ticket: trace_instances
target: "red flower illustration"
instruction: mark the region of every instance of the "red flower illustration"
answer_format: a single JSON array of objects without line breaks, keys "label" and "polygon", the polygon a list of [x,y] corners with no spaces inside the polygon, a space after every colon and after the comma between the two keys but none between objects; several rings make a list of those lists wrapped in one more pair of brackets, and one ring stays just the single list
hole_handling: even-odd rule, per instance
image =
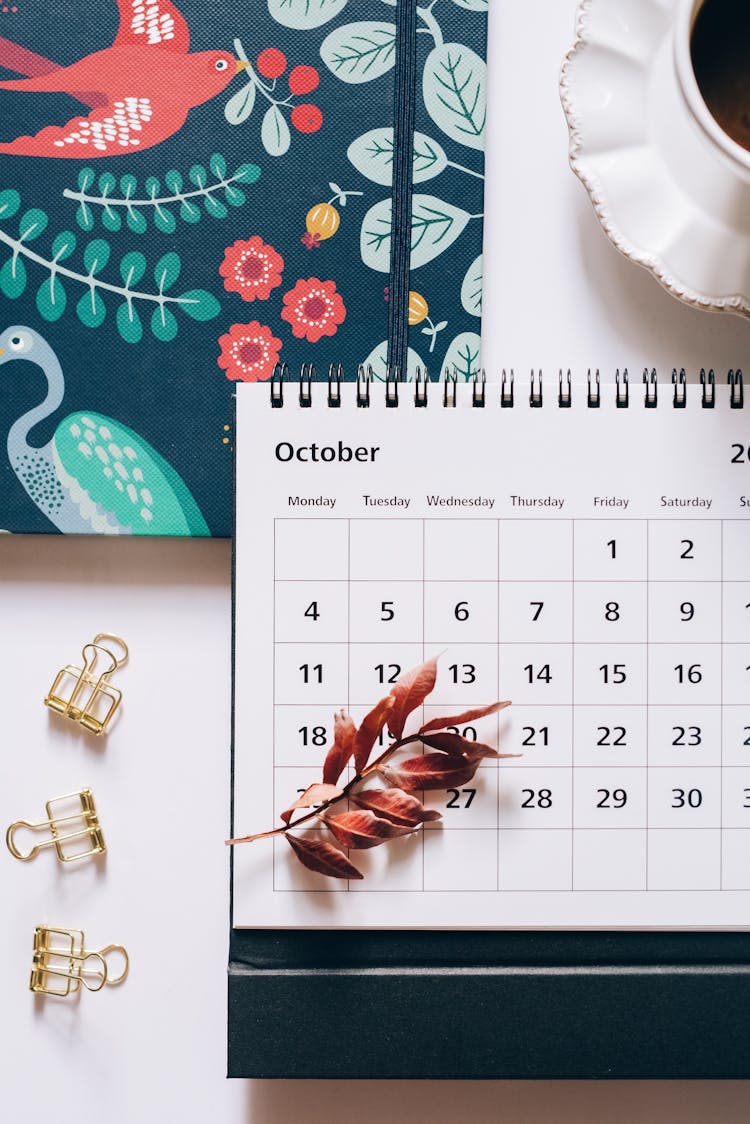
[{"label": "red flower illustration", "polygon": [[291,324],[293,335],[298,338],[305,338],[311,342],[317,342],[322,336],[333,336],[346,316],[345,306],[334,281],[322,281],[315,277],[304,280],[299,280],[291,291],[285,293],[283,299],[284,307],[281,313],[282,318]]},{"label": "red flower illustration", "polygon": [[268,299],[272,289],[280,285],[282,281],[281,273],[284,267],[284,259],[269,245],[264,243],[260,236],[254,235],[248,240],[238,240],[225,250],[224,259],[219,269],[220,275],[225,278],[224,284],[225,290],[238,292],[247,301]]},{"label": "red flower illustration", "polygon": [[282,341],[274,337],[270,328],[255,321],[245,324],[235,324],[231,326],[228,333],[221,336],[218,342],[221,348],[218,364],[226,373],[226,377],[232,381],[255,382],[269,379],[278,360]]}]

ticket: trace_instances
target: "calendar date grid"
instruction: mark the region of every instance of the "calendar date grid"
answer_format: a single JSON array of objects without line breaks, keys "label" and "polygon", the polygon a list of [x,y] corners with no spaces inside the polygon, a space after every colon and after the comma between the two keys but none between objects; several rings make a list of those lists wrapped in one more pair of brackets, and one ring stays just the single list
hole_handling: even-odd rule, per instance
[{"label": "calendar date grid", "polygon": [[[442,651],[438,681],[423,718],[511,697],[514,706],[489,720],[495,728],[467,732],[521,758],[484,764],[466,791],[428,793],[428,804],[443,812],[442,825],[421,832],[394,876],[379,852],[364,855],[373,867],[365,885],[341,887],[365,893],[381,890],[750,890],[750,592],[750,569],[732,545],[735,520],[338,518],[274,519],[274,774],[284,772],[284,794],[317,778],[334,711],[345,705],[357,722],[403,671]],[[309,889],[289,882],[274,866],[276,890]],[[481,845],[482,862],[476,863],[477,837],[483,834],[493,846]]]}]

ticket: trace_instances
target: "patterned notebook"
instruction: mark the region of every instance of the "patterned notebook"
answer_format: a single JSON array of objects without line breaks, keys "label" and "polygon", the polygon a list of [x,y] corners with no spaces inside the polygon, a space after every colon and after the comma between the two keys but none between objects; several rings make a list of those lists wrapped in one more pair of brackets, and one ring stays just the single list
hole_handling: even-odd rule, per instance
[{"label": "patterned notebook", "polygon": [[268,380],[277,361],[296,373],[309,362],[323,378],[333,363],[351,380],[364,362],[382,379],[389,366],[411,377],[419,364],[436,377],[446,366],[466,378],[479,367],[487,0],[227,0],[212,6],[188,0],[72,0],[55,11],[43,0],[19,0],[0,9],[0,527],[13,532],[118,533],[225,536],[231,533],[233,395],[236,381]]}]

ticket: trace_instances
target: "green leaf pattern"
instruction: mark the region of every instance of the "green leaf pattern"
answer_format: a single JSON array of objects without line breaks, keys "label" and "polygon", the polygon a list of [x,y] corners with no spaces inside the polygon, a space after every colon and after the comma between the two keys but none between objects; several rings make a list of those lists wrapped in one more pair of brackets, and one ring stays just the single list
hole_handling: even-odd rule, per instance
[{"label": "green leaf pattern", "polygon": [[[172,234],[176,228],[175,205],[180,219],[191,224],[199,222],[202,214],[200,203],[208,214],[217,219],[227,218],[229,207],[240,207],[246,200],[245,193],[236,185],[256,183],[262,170],[255,164],[244,163],[228,176],[225,158],[216,152],[210,158],[209,163],[212,180],[204,166],[197,164],[191,167],[188,177],[193,186],[184,191],[183,176],[175,168],[164,175],[165,190],[157,177],[147,177],[142,192],[135,175],[123,175],[118,182],[109,171],[97,176],[93,169],[85,168],[78,175],[78,189],[65,188],[63,196],[79,203],[75,219],[84,232],[94,231],[97,213],[105,229],[113,233],[122,228],[124,214],[127,229],[136,234],[145,234],[149,228],[149,218],[160,233]],[[0,195],[0,222],[3,217]]]},{"label": "green leaf pattern", "polygon": [[[481,193],[486,122],[487,63],[465,38],[476,46],[482,43],[487,12],[489,0],[436,0],[426,5],[417,0],[418,56],[421,73],[421,94],[414,137],[412,178],[415,189],[412,195],[410,282],[416,309],[410,335],[427,354],[426,335],[433,350],[438,332],[451,327],[451,303],[460,316],[482,317],[482,258],[477,253],[477,236],[465,241],[474,254],[464,257],[458,247],[463,234],[484,217],[463,205],[464,199],[476,199]],[[346,83],[374,81],[383,77],[394,63],[390,55],[393,27],[385,22],[345,22],[328,33],[321,47],[321,57],[331,73]],[[384,189],[392,189],[394,158],[394,127],[386,119],[381,126],[361,132],[347,145],[347,160],[365,180]],[[370,203],[360,226],[360,253],[364,265],[384,275],[391,271],[393,200],[390,194]],[[479,336],[453,325],[454,337],[443,362],[467,378],[479,362]],[[383,373],[387,346],[380,343],[367,358],[374,372]],[[433,271],[429,266],[449,250],[452,255],[450,271],[442,264]],[[418,185],[439,179],[432,193],[422,193]],[[412,348],[410,368],[420,360]]]},{"label": "green leaf pattern", "polygon": [[[147,270],[147,259],[141,252],[129,251],[118,260],[117,281],[108,279],[112,247],[105,238],[92,238],[82,247],[82,269],[62,264],[72,258],[77,249],[77,238],[72,231],[59,232],[53,239],[48,254],[30,246],[45,233],[49,221],[46,213],[37,207],[22,212],[15,234],[0,224],[0,251],[4,247],[10,254],[0,267],[0,292],[9,299],[16,299],[24,293],[29,281],[28,262],[44,274],[36,290],[36,307],[41,317],[49,323],[61,320],[68,307],[68,292],[71,286],[85,288],[73,307],[79,320],[85,327],[96,328],[106,321],[108,305],[105,296],[118,301],[115,320],[120,337],[128,343],[139,343],[144,331],[140,307],[148,308],[151,330],[157,339],[167,342],[176,336],[178,328],[175,310],[199,321],[213,319],[221,311],[217,298],[204,289],[194,289],[175,295],[170,292],[181,274],[181,258],[172,250],[159,258],[153,270],[153,287],[138,288]],[[0,192],[0,223],[17,217],[21,201],[18,193],[9,189]],[[205,195],[205,168],[193,166],[190,179],[199,186],[199,193]],[[99,182],[100,191],[108,193],[115,186],[114,177],[104,175]],[[82,173],[78,184],[82,193],[92,186],[91,176]],[[124,176],[119,186],[126,193],[134,191],[135,182]],[[106,198],[103,206],[110,207],[110,201]],[[90,208],[89,199],[83,201]]]},{"label": "green leaf pattern", "polygon": [[457,42],[435,47],[428,57],[423,76],[423,94],[426,107],[435,124],[450,138],[465,146],[476,149],[483,149],[486,118],[486,63],[471,49]]},{"label": "green leaf pattern", "polygon": [[475,333],[466,332],[460,334],[453,339],[445,355],[440,371],[441,375],[455,375],[459,381],[467,381],[481,370],[481,343],[480,336]]},{"label": "green leaf pattern", "polygon": [[481,317],[482,309],[483,267],[482,255],[479,255],[470,266],[465,275],[461,290],[461,302],[464,310],[472,316]]},{"label": "green leaf pattern", "polygon": [[[385,381],[388,373],[387,357],[388,349],[388,340],[382,340],[361,363],[365,371],[370,373],[375,381]],[[418,353],[414,349],[408,348],[408,363],[406,377],[407,381],[414,381],[418,369],[424,369],[424,365]]]},{"label": "green leaf pattern", "polygon": [[[411,250],[411,269],[415,270],[436,258],[453,244],[463,231],[471,217],[468,212],[434,196],[414,194],[412,204]],[[392,205],[389,197],[374,206],[367,212],[363,221],[361,235],[361,252],[364,263],[381,272],[388,272],[390,268],[392,224]]]},{"label": "green leaf pattern", "polygon": [[273,19],[283,26],[297,30],[312,30],[327,23],[341,13],[347,4],[348,0],[268,0],[268,6],[269,12]]},{"label": "green leaf pattern", "polygon": [[[393,168],[394,132],[392,127],[372,129],[356,138],[350,145],[347,152],[349,160],[360,173],[373,182],[390,187],[392,182]],[[414,139],[413,182],[417,183],[434,178],[447,168],[448,160],[444,148],[432,138],[421,132],[415,132]]]},{"label": "green leaf pattern", "polygon": [[261,137],[263,145],[269,155],[276,157],[283,156],[289,149],[291,142],[291,133],[285,118],[275,103],[267,109],[264,115],[261,130]]},{"label": "green leaf pattern", "polygon": [[376,21],[359,21],[334,29],[324,40],[320,49],[321,58],[334,75],[345,82],[357,84],[372,81],[384,75],[394,67],[396,59],[396,24]]}]

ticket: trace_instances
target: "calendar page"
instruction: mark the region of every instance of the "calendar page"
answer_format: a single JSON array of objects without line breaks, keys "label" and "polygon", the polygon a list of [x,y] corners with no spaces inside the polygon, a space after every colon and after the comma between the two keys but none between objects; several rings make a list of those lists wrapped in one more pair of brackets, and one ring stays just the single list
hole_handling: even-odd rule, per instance
[{"label": "calendar page", "polygon": [[[488,387],[485,408],[472,406],[471,386],[459,386],[456,406],[444,406],[441,387],[431,386],[427,408],[416,408],[413,386],[401,386],[398,408],[386,408],[384,386],[374,386],[368,408],[357,408],[353,384],[342,385],[340,408],[329,408],[325,386],[314,385],[310,408],[300,406],[296,386],[286,385],[283,407],[272,410],[268,386],[239,385],[237,409],[233,834],[240,837],[283,826],[279,816],[321,773],[341,709],[359,723],[403,672],[437,656],[436,685],[407,728],[507,699],[513,705],[463,725],[458,734],[518,756],[483,760],[471,781],[424,793],[425,808],[441,813],[412,833],[370,849],[347,852],[364,878],[330,879],[303,866],[282,834],[233,847],[233,924],[238,927],[413,928],[747,928],[750,923],[750,437],[746,410],[731,408],[727,387],[717,388],[715,409],[702,408],[699,387],[688,387],[686,408],[677,410],[664,392],[653,410],[632,393],[628,409],[615,409],[614,388],[603,387],[600,409],[590,408],[585,388],[573,387],[572,406],[563,410],[548,392],[540,409],[517,391],[514,409],[501,409],[499,389]],[[298,833],[335,841],[321,821],[309,818]],[[374,752],[388,748],[387,729]]]}]

